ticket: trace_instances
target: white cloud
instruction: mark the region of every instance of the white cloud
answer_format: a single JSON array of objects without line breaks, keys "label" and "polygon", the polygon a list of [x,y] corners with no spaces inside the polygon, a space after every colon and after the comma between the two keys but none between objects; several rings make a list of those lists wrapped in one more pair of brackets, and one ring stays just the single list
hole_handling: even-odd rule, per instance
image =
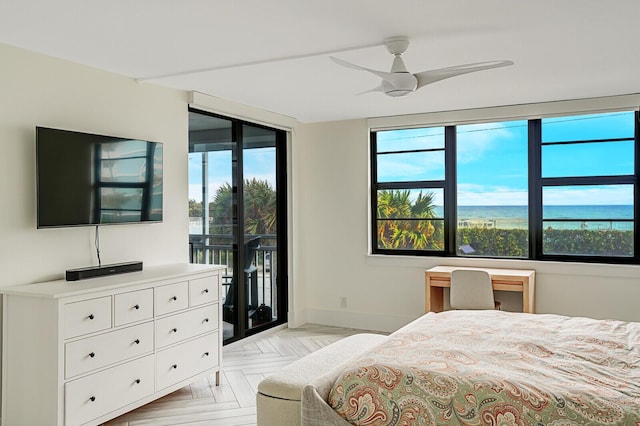
[{"label": "white cloud", "polygon": [[409,155],[403,154],[395,154],[378,157],[378,172],[380,181],[395,181],[410,180],[433,179],[442,179],[444,176],[444,155],[440,153],[427,153],[422,155],[414,154]]},{"label": "white cloud", "polygon": [[276,186],[275,175],[274,177],[273,173],[270,173],[266,172],[268,173],[258,174],[251,174],[247,176],[246,175],[246,179],[254,179],[254,178],[260,181],[266,181],[271,185],[272,189],[276,190]]},{"label": "white cloud", "polygon": [[[486,187],[479,187],[475,185],[460,185],[458,192],[458,205],[465,206],[519,206],[528,204],[528,193],[526,189],[499,187],[490,188]],[[480,192],[478,189],[482,189]]]},{"label": "white cloud", "polygon": [[197,202],[201,202],[202,200],[202,188],[200,184],[189,184],[188,188],[189,190],[189,200],[194,200]]},{"label": "white cloud", "polygon": [[[543,193],[543,205],[633,205],[633,191],[630,185],[609,185],[607,186],[589,186],[568,188],[564,187],[554,187],[546,188]],[[528,205],[528,193],[527,189],[498,186],[490,187],[472,184],[460,184],[458,188],[458,205],[465,206],[491,206]]]},{"label": "white cloud", "polygon": [[457,141],[457,163],[466,163],[479,160],[488,152],[499,147],[497,142],[502,142],[506,140],[514,139],[518,137],[514,131],[508,129],[515,124],[508,122],[500,122],[496,123],[486,123],[458,126]]},{"label": "white cloud", "polygon": [[[189,199],[193,199],[199,202],[203,201],[202,200],[202,186],[200,182],[196,183],[190,183],[188,187],[189,189]],[[213,200],[217,189],[228,181],[224,181],[220,180],[216,181],[214,180],[210,180],[208,189],[209,193],[209,201]]]},{"label": "white cloud", "polygon": [[629,205],[633,204],[633,188],[629,185],[609,185],[607,186],[588,186],[567,188],[565,187],[556,187],[546,188],[543,192],[543,205]]}]

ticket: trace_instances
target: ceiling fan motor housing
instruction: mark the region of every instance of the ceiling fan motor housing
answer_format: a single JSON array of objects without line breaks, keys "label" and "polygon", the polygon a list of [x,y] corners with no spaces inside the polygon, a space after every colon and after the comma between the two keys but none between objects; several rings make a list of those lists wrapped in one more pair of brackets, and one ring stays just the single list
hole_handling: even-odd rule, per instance
[{"label": "ceiling fan motor housing", "polygon": [[384,93],[389,96],[394,97],[399,97],[404,96],[415,91],[417,87],[417,80],[415,76],[408,72],[395,72],[393,75],[393,84],[387,80],[383,80],[381,84]]}]

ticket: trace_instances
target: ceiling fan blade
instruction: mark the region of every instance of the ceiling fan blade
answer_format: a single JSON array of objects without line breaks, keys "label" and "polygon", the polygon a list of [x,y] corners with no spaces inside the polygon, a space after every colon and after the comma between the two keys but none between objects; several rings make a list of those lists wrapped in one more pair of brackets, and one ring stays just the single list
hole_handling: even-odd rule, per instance
[{"label": "ceiling fan blade", "polygon": [[335,62],[340,65],[353,69],[366,71],[371,73],[383,79],[389,81],[392,85],[393,83],[394,74],[392,73],[374,70],[351,63],[332,56],[330,58]]},{"label": "ceiling fan blade", "polygon": [[448,78],[473,72],[496,68],[513,65],[515,62],[508,60],[501,60],[497,61],[492,61],[466,64],[432,70],[422,72],[414,74],[418,81],[417,88]]},{"label": "ceiling fan blade", "polygon": [[378,86],[373,88],[359,93],[357,94],[358,96],[361,95],[368,93],[375,92],[384,92],[384,89],[382,85],[380,85]]}]

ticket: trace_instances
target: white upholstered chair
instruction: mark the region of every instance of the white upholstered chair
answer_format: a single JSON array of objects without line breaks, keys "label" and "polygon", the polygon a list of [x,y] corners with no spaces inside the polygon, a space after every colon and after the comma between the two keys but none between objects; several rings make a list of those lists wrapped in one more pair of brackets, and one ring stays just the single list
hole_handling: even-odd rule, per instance
[{"label": "white upholstered chair", "polygon": [[450,304],[452,309],[500,309],[500,302],[495,301],[490,275],[486,271],[478,270],[457,269],[451,272],[450,287]]}]

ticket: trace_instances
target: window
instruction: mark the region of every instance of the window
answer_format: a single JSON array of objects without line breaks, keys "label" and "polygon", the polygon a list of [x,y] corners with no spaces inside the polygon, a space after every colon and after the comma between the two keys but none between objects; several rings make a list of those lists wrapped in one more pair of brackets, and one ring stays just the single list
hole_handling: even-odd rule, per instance
[{"label": "window", "polygon": [[456,254],[474,256],[493,256],[528,257],[528,139],[528,123],[524,121],[508,122],[465,125],[456,127],[457,158],[457,211]]},{"label": "window", "polygon": [[634,195],[636,191],[635,136],[635,114],[631,112],[615,113],[541,119],[541,176],[538,190],[542,192],[542,244],[538,249],[541,257],[554,257],[559,255],[634,258]]},{"label": "window", "polygon": [[445,155],[444,128],[440,127],[376,132],[372,135],[374,174],[376,183],[373,187],[372,199],[376,200],[373,224],[374,247],[380,251],[423,251],[443,254],[445,249],[443,208],[445,176]]},{"label": "window", "polygon": [[640,263],[640,256],[636,249],[638,237],[635,231],[639,218],[636,203],[638,196],[638,163],[637,159],[638,113],[633,111],[448,126],[376,131],[371,132],[372,253],[393,254],[519,258],[525,259],[587,261],[619,263]]}]

